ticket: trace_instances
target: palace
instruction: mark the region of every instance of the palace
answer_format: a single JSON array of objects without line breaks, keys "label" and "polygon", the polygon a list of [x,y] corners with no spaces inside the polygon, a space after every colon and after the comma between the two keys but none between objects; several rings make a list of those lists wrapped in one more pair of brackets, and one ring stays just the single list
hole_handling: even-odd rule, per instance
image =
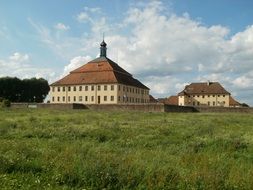
[{"label": "palace", "polygon": [[100,46],[100,57],[97,58],[70,72],[67,76],[55,82],[50,85],[50,103],[71,103],[94,104],[114,104],[135,103],[133,104],[148,103],[149,101],[149,88],[144,85],[136,79],[129,73],[122,68],[116,63],[106,57],[107,45],[103,40]]}]

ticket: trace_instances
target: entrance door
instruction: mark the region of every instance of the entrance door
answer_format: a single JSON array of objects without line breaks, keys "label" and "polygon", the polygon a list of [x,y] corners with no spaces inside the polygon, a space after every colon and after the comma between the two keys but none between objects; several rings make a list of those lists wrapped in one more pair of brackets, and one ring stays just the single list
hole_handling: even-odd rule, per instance
[{"label": "entrance door", "polygon": [[100,104],[100,96],[98,96],[98,104]]}]

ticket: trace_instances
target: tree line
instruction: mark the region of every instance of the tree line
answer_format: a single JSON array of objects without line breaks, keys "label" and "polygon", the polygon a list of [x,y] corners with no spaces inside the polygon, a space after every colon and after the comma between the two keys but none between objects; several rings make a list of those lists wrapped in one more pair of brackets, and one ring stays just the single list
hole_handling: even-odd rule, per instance
[{"label": "tree line", "polygon": [[16,77],[4,77],[0,78],[0,97],[6,99],[7,99],[12,102],[38,102],[36,103],[42,102],[46,97],[48,93],[50,88],[49,87],[48,81],[42,78],[36,79],[38,78],[24,79],[22,80]]}]

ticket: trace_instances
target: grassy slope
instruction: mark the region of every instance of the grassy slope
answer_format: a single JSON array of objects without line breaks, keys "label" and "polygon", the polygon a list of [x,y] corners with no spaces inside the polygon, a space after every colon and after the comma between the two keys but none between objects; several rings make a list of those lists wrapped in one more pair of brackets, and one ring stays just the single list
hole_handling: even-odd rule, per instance
[{"label": "grassy slope", "polygon": [[245,114],[222,114],[172,113],[152,113],[102,112],[82,111],[32,110],[0,110],[0,189],[100,189],[104,188],[111,189],[253,189],[253,115]]}]

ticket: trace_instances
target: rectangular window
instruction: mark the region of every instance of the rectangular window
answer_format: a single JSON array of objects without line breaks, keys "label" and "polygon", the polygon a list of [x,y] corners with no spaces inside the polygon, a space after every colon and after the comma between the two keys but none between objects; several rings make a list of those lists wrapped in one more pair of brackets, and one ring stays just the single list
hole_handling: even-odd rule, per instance
[{"label": "rectangular window", "polygon": [[210,97],[210,95],[207,96]]},{"label": "rectangular window", "polygon": [[199,95],[196,96],[199,97]]},{"label": "rectangular window", "polygon": [[88,86],[85,86],[85,91],[88,91]]},{"label": "rectangular window", "polygon": [[97,88],[98,91],[102,90],[101,89],[100,85],[98,85]]},{"label": "rectangular window", "polygon": [[125,91],[125,86],[123,86],[123,91]]},{"label": "rectangular window", "polygon": [[94,96],[91,96],[91,101],[94,102]]},{"label": "rectangular window", "polygon": [[60,87],[56,88],[58,89],[58,92],[60,92]]},{"label": "rectangular window", "polygon": [[128,87],[126,87],[127,93],[129,91]]},{"label": "rectangular window", "polygon": [[71,87],[69,85],[68,90],[69,91],[71,91]]},{"label": "rectangular window", "polygon": [[202,95],[202,98],[205,98],[205,95]]},{"label": "rectangular window", "polygon": [[107,96],[104,96],[104,101],[107,101]]},{"label": "rectangular window", "polygon": [[130,94],[131,92],[132,91],[130,87],[129,88]]},{"label": "rectangular window", "polygon": [[107,91],[107,85],[104,85],[104,91]]},{"label": "rectangular window", "polygon": [[114,85],[111,85],[111,91],[114,91]]},{"label": "rectangular window", "polygon": [[57,101],[59,102],[60,101],[60,97],[57,97]]},{"label": "rectangular window", "polygon": [[63,87],[63,92],[65,92],[65,87]]},{"label": "rectangular window", "polygon": [[195,97],[195,95],[192,96]]},{"label": "rectangular window", "polygon": [[70,100],[70,96],[68,96],[68,102],[72,101]]},{"label": "rectangular window", "polygon": [[52,91],[54,92],[55,91],[55,87],[52,87]]},{"label": "rectangular window", "polygon": [[222,96],[225,97],[225,95]]},{"label": "rectangular window", "polygon": [[92,84],[91,89],[91,91],[94,91],[94,86]]},{"label": "rectangular window", "polygon": [[210,102],[208,100],[208,106],[210,106]]},{"label": "rectangular window", "polygon": [[217,96],[220,97],[220,95]]},{"label": "rectangular window", "polygon": [[73,91],[76,91],[76,86],[74,86],[73,89]]},{"label": "rectangular window", "polygon": [[65,102],[65,96],[63,96],[62,99],[63,102]]},{"label": "rectangular window", "polygon": [[193,106],[195,106],[195,101],[193,101]]},{"label": "rectangular window", "polygon": [[54,97],[52,97],[52,102],[54,102]]},{"label": "rectangular window", "polygon": [[82,96],[79,96],[79,101],[82,101]]},{"label": "rectangular window", "polygon": [[215,97],[215,95],[212,96]]},{"label": "rectangular window", "polygon": [[85,100],[87,103],[88,99],[88,96],[85,96]]},{"label": "rectangular window", "polygon": [[114,101],[114,96],[111,96],[111,101]]},{"label": "rectangular window", "polygon": [[76,100],[76,96],[74,96],[73,99],[74,103]]},{"label": "rectangular window", "polygon": [[197,102],[197,105],[200,105],[200,102]]},{"label": "rectangular window", "polygon": [[215,101],[213,101],[213,106],[215,106]]},{"label": "rectangular window", "polygon": [[82,91],[82,86],[79,86],[79,91]]},{"label": "rectangular window", "polygon": [[122,100],[121,99],[119,95],[118,97],[118,101]]},{"label": "rectangular window", "polygon": [[119,86],[119,92],[120,90],[120,84]]}]

